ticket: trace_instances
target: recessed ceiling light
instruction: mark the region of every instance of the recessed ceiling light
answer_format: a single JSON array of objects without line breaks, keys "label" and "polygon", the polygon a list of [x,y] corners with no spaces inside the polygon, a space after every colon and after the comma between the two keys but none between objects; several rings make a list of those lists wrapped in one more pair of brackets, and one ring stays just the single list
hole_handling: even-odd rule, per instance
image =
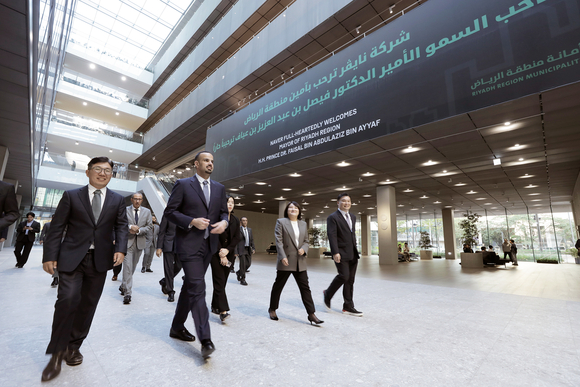
[{"label": "recessed ceiling light", "polygon": [[424,166],[429,166],[437,164],[438,163],[431,160],[426,161],[428,162],[423,163]]},{"label": "recessed ceiling light", "polygon": [[289,188],[282,188],[283,191],[290,191],[293,189]]},{"label": "recessed ceiling light", "polygon": [[407,188],[409,189],[407,189],[402,192],[411,193],[409,192],[414,192],[414,190]]},{"label": "recessed ceiling light", "polygon": [[264,201],[258,200],[257,201],[253,201],[253,203],[258,204],[264,203]]},{"label": "recessed ceiling light", "polygon": [[358,203],[354,202],[351,204],[354,206],[358,205]]},{"label": "recessed ceiling light", "polygon": [[543,200],[541,199],[533,199],[530,201],[535,202],[537,202]]},{"label": "recessed ceiling light", "polygon": [[369,207],[366,209],[370,210],[374,210],[376,208],[372,207]]},{"label": "recessed ceiling light", "polygon": [[365,195],[362,196],[366,198],[373,196],[369,194],[365,194]]},{"label": "recessed ceiling light", "polygon": [[542,206],[542,204],[535,204],[532,206]]},{"label": "recessed ceiling light", "polygon": [[525,174],[525,175],[518,177],[521,178],[530,178],[536,176],[534,175]]},{"label": "recessed ceiling light", "polygon": [[118,112],[114,113],[118,116],[120,113]]},{"label": "recessed ceiling light", "polygon": [[520,162],[525,160],[523,159],[525,158],[519,158],[518,161],[520,161]]},{"label": "recessed ceiling light", "polygon": [[235,188],[231,188],[228,190],[233,191],[237,191],[240,189]]},{"label": "recessed ceiling light", "polygon": [[406,153],[410,153],[415,152],[421,150],[418,148],[416,148],[411,145],[408,146],[408,147],[402,150],[402,152]]},{"label": "recessed ceiling light", "polygon": [[504,125],[507,126],[511,125],[511,122],[504,122]]},{"label": "recessed ceiling light", "polygon": [[464,186],[467,184],[465,183],[460,182],[456,184],[454,185],[456,186]]},{"label": "recessed ceiling light", "polygon": [[528,194],[528,196],[537,196],[541,194],[539,193],[530,193],[532,194]]},{"label": "recessed ceiling light", "polygon": [[515,149],[518,149],[522,147],[522,145],[520,144],[516,144],[512,147]]},{"label": "recessed ceiling light", "polygon": [[192,169],[190,167],[187,167],[184,169],[188,171]]},{"label": "recessed ceiling light", "polygon": [[322,208],[330,208],[328,207],[330,206],[326,205]]},{"label": "recessed ceiling light", "polygon": [[125,76],[121,76],[121,80],[124,81],[126,81],[126,77]]},{"label": "recessed ceiling light", "polygon": [[317,195],[309,191],[308,193],[304,193],[303,196],[312,196]]},{"label": "recessed ceiling light", "polygon": [[330,200],[336,202],[337,200],[338,199],[334,198]]},{"label": "recessed ceiling light", "polygon": [[497,158],[493,159],[493,165],[501,165],[501,160],[500,158]]},{"label": "recessed ceiling light", "polygon": [[336,188],[335,189],[335,190],[340,191],[346,191],[352,189],[345,186],[337,188]]},{"label": "recessed ceiling light", "polygon": [[341,162],[337,164],[335,164],[339,167],[344,167],[349,166],[352,164],[345,162],[347,161],[343,161]]},{"label": "recessed ceiling light", "polygon": [[79,142],[77,141],[75,141],[75,145],[79,145]]},{"label": "recessed ceiling light", "polygon": [[492,203],[483,203],[483,205],[492,205]]},{"label": "recessed ceiling light", "polygon": [[256,196],[262,196],[265,194],[261,193],[255,193]]},{"label": "recessed ceiling light", "polygon": [[182,174],[184,172],[181,171],[177,171],[178,174]]},{"label": "recessed ceiling light", "polygon": [[86,102],[81,103],[85,106],[89,105],[86,103],[88,102]]},{"label": "recessed ceiling light", "polygon": [[429,197],[425,195],[424,195],[419,198],[421,199],[426,199]]},{"label": "recessed ceiling light", "polygon": [[302,204],[304,206],[309,205],[309,203],[305,201],[303,201]]},{"label": "recessed ceiling light", "polygon": [[324,211],[320,211],[319,213],[324,213]]},{"label": "recessed ceiling light", "polygon": [[112,153],[114,151],[111,149],[109,149],[109,152]]},{"label": "recessed ceiling light", "polygon": [[452,208],[452,206],[445,206],[445,208]]},{"label": "recessed ceiling light", "polygon": [[443,170],[442,173],[446,174],[447,172],[447,170]]},{"label": "recessed ceiling light", "polygon": [[263,208],[260,209],[265,210],[267,209],[263,207]]},{"label": "recessed ceiling light", "polygon": [[314,216],[317,217],[321,217],[318,215]]},{"label": "recessed ceiling light", "polygon": [[468,194],[474,194],[478,192],[471,190],[468,192],[466,193]]},{"label": "recessed ceiling light", "polygon": [[301,177],[302,175],[297,173],[293,173],[288,176],[292,177]]},{"label": "recessed ceiling light", "polygon": [[386,180],[378,183],[381,184],[392,184],[396,183],[396,181],[392,181],[389,179]]},{"label": "recessed ceiling light", "polygon": [[419,209],[417,208],[412,208],[409,210],[416,211]]},{"label": "recessed ceiling light", "polygon": [[439,201],[435,201],[437,202],[433,202],[433,204],[441,204],[441,202]]},{"label": "recessed ceiling light", "polygon": [[278,197],[273,199],[276,200],[282,201],[286,199],[282,196]]},{"label": "recessed ceiling light", "polygon": [[256,182],[257,185],[265,185],[268,183],[262,182]]},{"label": "recessed ceiling light", "polygon": [[487,198],[478,198],[474,199],[479,201],[481,200],[485,200]]},{"label": "recessed ceiling light", "polygon": [[91,69],[95,69],[96,67],[96,65],[92,63],[90,63],[89,66]]},{"label": "recessed ceiling light", "polygon": [[367,177],[373,176],[376,174],[368,172],[367,172],[363,174],[362,175],[362,176]]},{"label": "recessed ceiling light", "polygon": [[396,206],[398,207],[404,207],[404,205],[403,204],[399,204],[399,205]]},{"label": "recessed ceiling light", "polygon": [[497,207],[491,207],[491,209],[497,209]]},{"label": "recessed ceiling light", "polygon": [[530,185],[523,187],[526,188],[534,188],[538,187],[538,185],[528,184]]}]

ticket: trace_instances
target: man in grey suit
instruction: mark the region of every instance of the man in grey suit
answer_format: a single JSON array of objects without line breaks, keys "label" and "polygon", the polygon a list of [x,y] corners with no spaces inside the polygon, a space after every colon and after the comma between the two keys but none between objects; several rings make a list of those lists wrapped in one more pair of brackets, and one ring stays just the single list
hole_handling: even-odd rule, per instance
[{"label": "man in grey suit", "polygon": [[153,272],[150,267],[153,259],[153,256],[155,252],[158,238],[159,230],[159,225],[155,216],[152,216],[153,227],[147,235],[147,245],[145,249],[142,263],[142,267],[141,272],[144,273],[146,272],[151,273]]},{"label": "man in grey suit", "polygon": [[330,303],[332,298],[341,286],[343,286],[343,297],[344,299],[342,311],[343,313],[361,317],[363,313],[355,309],[353,299],[353,288],[358,262],[360,256],[356,244],[356,236],[355,231],[356,217],[348,211],[351,207],[351,201],[350,196],[346,193],[340,193],[337,199],[338,210],[327,217],[327,233],[333,259],[337,268],[338,274],[334,279],[327,289],[323,292],[325,305],[330,311]]},{"label": "man in grey suit", "polygon": [[[237,247],[237,254],[240,260],[238,273],[236,271],[237,279],[241,285],[247,286],[246,278],[246,274],[249,270],[248,269],[251,264],[251,257],[255,252],[255,247],[251,228],[247,227],[248,223],[247,217],[242,217],[240,221],[241,223],[240,231],[242,238],[240,242]],[[233,261],[232,266],[233,268]],[[235,262],[235,256],[234,259]]]},{"label": "man in grey suit", "polygon": [[122,283],[119,289],[124,298],[122,303],[126,304],[130,304],[132,295],[133,275],[138,264],[141,253],[145,249],[147,242],[147,235],[153,228],[151,211],[141,206],[143,199],[142,194],[138,193],[134,193],[131,197],[132,204],[126,208],[127,218],[128,218],[129,230],[127,246],[127,254],[124,261]]}]

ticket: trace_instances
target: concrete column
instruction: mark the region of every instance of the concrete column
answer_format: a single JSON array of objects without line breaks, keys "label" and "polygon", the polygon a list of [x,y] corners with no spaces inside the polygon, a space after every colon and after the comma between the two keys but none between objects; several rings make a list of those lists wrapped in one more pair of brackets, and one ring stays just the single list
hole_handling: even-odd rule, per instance
[{"label": "concrete column", "polygon": [[446,208],[442,210],[442,218],[444,238],[445,252],[445,259],[456,259],[455,231],[454,226],[454,216],[453,209]]},{"label": "concrete column", "polygon": [[371,244],[370,215],[361,215],[360,219],[361,225],[361,255],[371,255]]},{"label": "concrete column", "polygon": [[377,188],[377,208],[379,252],[379,264],[384,265],[393,265],[398,263],[397,239],[396,218],[396,205],[395,188],[390,186],[381,186]]},{"label": "concrete column", "polygon": [[1,146],[0,147],[0,180],[4,180],[4,175],[9,156],[9,151],[7,147]]},{"label": "concrete column", "polygon": [[281,200],[283,201],[279,201],[279,212],[278,216],[279,218],[283,218],[284,216],[284,211],[289,202],[288,200]]}]

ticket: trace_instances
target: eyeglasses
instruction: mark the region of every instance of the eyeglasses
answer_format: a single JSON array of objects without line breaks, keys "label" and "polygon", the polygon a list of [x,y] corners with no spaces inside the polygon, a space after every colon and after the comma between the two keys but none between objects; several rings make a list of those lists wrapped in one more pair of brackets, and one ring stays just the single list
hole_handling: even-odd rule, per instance
[{"label": "eyeglasses", "polygon": [[112,173],[112,169],[106,168],[108,169],[104,169],[100,167],[94,167],[90,169],[94,170],[97,174],[100,174],[102,172],[106,174],[107,175],[111,175]]}]

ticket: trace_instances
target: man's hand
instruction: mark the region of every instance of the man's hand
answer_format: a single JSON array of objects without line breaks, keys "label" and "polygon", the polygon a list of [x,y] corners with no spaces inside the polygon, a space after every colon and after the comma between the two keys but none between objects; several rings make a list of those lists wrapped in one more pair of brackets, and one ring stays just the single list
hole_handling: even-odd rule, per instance
[{"label": "man's hand", "polygon": [[124,259],[124,254],[120,252],[118,252],[114,254],[114,266],[116,266],[121,265]]},{"label": "man's hand", "polygon": [[161,257],[162,253],[162,249],[157,249],[156,252],[157,257]]},{"label": "man's hand", "polygon": [[[0,238],[0,243],[4,242],[6,239],[4,238]],[[40,243],[42,244],[42,240]]]},{"label": "man's hand", "polygon": [[333,259],[336,263],[340,263],[341,259],[340,253],[335,254],[333,255]]},{"label": "man's hand", "polygon": [[212,229],[210,232],[210,233],[215,234],[220,234],[224,232],[227,227],[228,224],[227,221],[223,220],[222,221],[215,223],[211,225]]},{"label": "man's hand", "polygon": [[210,224],[210,223],[209,219],[203,218],[195,218],[190,222],[190,226],[195,227],[200,230],[205,230]]},{"label": "man's hand", "polygon": [[[39,244],[42,245],[43,243],[43,241],[39,241]],[[1,240],[0,238],[0,243],[4,241],[3,237]]]},{"label": "man's hand", "polygon": [[133,234],[137,234],[139,231],[139,227],[137,225],[134,225],[130,226],[130,232]]},{"label": "man's hand", "polygon": [[252,254],[256,254],[254,253],[256,252],[254,248],[252,251]]},{"label": "man's hand", "polygon": [[301,247],[298,251],[299,256],[300,255],[304,255],[305,253],[305,252]]},{"label": "man's hand", "polygon": [[221,248],[219,251],[219,255],[221,259],[222,258],[227,257],[227,256],[229,252],[229,250],[225,248]]},{"label": "man's hand", "polygon": [[51,275],[54,274],[54,270],[57,268],[57,261],[49,261],[43,263],[43,270]]},{"label": "man's hand", "polygon": [[284,266],[289,266],[289,263],[287,258],[283,258],[281,261]]}]

